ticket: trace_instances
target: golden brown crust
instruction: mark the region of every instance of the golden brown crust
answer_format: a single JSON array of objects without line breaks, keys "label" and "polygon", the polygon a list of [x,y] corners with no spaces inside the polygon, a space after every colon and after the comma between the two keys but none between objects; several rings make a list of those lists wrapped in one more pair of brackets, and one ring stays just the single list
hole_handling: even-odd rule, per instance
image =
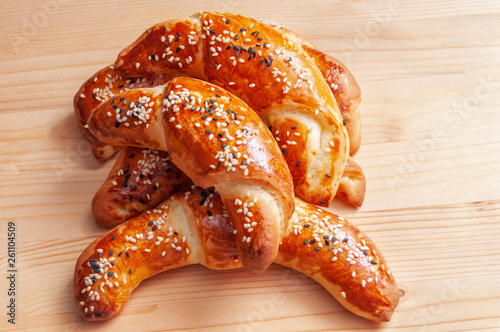
[{"label": "golden brown crust", "polygon": [[339,190],[337,191],[337,195],[344,200],[354,206],[359,207],[361,206],[364,200],[366,188],[366,179],[364,174],[360,166],[350,157],[349,157],[339,186]]},{"label": "golden brown crust", "polygon": [[[296,192],[308,201],[328,206],[338,187],[349,152],[349,139],[339,110],[332,93],[314,62],[300,46],[285,35],[265,24],[240,15],[211,13],[200,13],[188,19],[170,21],[158,24],[147,30],[138,40],[121,52],[115,64],[115,71],[124,75],[137,76],[154,75],[175,70],[187,75],[210,81],[235,94],[246,102],[258,113],[264,115],[269,124],[276,127],[292,117],[298,121],[307,122],[315,128],[310,132],[303,156],[307,156],[309,166],[296,175],[301,177],[296,180]],[[286,156],[289,164],[296,164],[300,159],[294,159],[298,154],[291,153]]]},{"label": "golden brown crust", "polygon": [[[241,267],[236,248],[236,237],[220,198],[213,190],[195,189],[174,195],[158,207],[114,229],[92,243],[82,254],[78,260],[75,271],[75,298],[80,315],[86,320],[102,320],[111,318],[119,312],[133,290],[142,280],[162,271],[189,264],[200,263],[212,269],[229,269]],[[363,233],[344,219],[296,199],[297,208],[283,237],[275,262],[294,269],[311,277],[323,285],[341,304],[354,313],[375,321],[388,321],[399,300],[399,291],[384,259],[372,241]],[[119,284],[112,287],[107,285],[106,278]],[[103,270],[95,271],[95,264],[103,264]],[[129,257],[125,254],[118,256],[119,252],[129,252]],[[113,267],[108,261],[114,256]],[[89,266],[90,259],[94,259],[93,266]],[[177,242],[172,248],[175,237]],[[101,289],[101,282],[105,282]]]},{"label": "golden brown crust", "polygon": [[314,62],[323,75],[327,83],[330,87],[333,93],[343,117],[349,135],[350,143],[350,156],[358,151],[361,143],[361,126],[359,105],[361,101],[361,94],[359,86],[354,77],[347,68],[340,61],[329,55],[323,53],[313,48],[304,45],[303,48],[314,61]]},{"label": "golden brown crust", "polygon": [[115,228],[102,237],[94,241],[82,254],[76,263],[74,283],[74,292],[79,314],[86,320],[105,320],[115,316],[127,301],[130,294],[141,281],[146,278],[163,271],[189,264],[197,263],[191,247],[194,242],[192,237],[176,228],[172,227],[171,222],[166,222],[169,214],[168,205],[164,204],[143,214],[126,223]]},{"label": "golden brown crust", "polygon": [[357,152],[360,146],[361,138],[361,129],[359,105],[361,101],[361,91],[354,77],[345,65],[337,59],[320,51],[311,43],[297,34],[281,26],[281,24],[274,22],[268,23],[279,31],[295,41],[296,43],[301,45],[303,51],[311,58],[322,74],[333,94],[343,118],[349,135],[350,145],[350,156]]},{"label": "golden brown crust", "polygon": [[172,78],[179,75],[174,72],[159,75],[136,78],[123,77],[114,72],[112,66],[107,66],[96,73],[85,82],[80,88],[74,97],[74,108],[79,129],[82,135],[88,142],[96,158],[100,161],[104,161],[110,158],[117,151],[122,147],[108,145],[98,140],[88,129],[87,125],[92,111],[105,101],[119,93],[131,89],[151,86],[155,86],[163,84]]},{"label": "golden brown crust", "polygon": [[118,157],[106,180],[94,197],[92,203],[92,210],[96,224],[107,227],[114,227],[137,216],[143,212],[156,206],[174,193],[189,188],[192,184],[189,178],[171,162],[167,152],[150,149],[145,149],[133,147],[125,147]]},{"label": "golden brown crust", "polygon": [[222,196],[224,203],[237,230],[238,246],[243,264],[253,273],[263,272],[273,260],[278,249],[279,237],[293,211],[293,182],[284,158],[270,132],[257,115],[242,101],[221,88],[206,82],[190,78],[174,78],[164,86],[130,90],[116,96],[116,100],[107,100],[94,111],[89,121],[89,129],[99,140],[112,145],[127,145],[156,148],[167,150],[172,160],[194,183],[203,187],[215,186]]},{"label": "golden brown crust", "polygon": [[345,307],[356,314],[375,321],[388,321],[399,300],[399,292],[393,276],[388,269],[387,264],[374,243],[362,232],[342,218],[306,203],[297,200],[295,214],[291,221],[288,235],[283,238],[278,255],[275,261],[280,264],[297,270],[311,277],[320,283]]}]

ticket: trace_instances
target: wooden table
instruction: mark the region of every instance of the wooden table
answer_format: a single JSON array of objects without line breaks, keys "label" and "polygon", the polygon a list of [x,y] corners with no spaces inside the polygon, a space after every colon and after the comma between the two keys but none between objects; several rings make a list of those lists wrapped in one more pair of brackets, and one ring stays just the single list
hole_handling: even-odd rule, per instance
[{"label": "wooden table", "polygon": [[[22,330],[205,330],[212,331],[339,330],[370,329],[440,331],[500,328],[500,165],[500,3],[496,1],[403,1],[399,0],[323,1],[157,1],[83,1],[59,0],[23,1],[2,0],[0,15],[1,44],[0,49],[0,168],[2,173],[0,240],[0,329]],[[404,294],[390,324],[376,324],[347,312],[319,285],[304,276],[275,265],[258,278],[241,271],[214,272],[200,266],[182,268],[148,279],[135,291],[123,312],[117,318],[105,323],[85,323],[76,315],[72,289],[74,263],[82,250],[105,230],[92,223],[90,201],[114,162],[97,163],[78,132],[71,99],[84,80],[102,67],[113,62],[118,52],[152,24],[171,18],[185,17],[200,9],[237,12],[258,18],[273,18],[314,42],[320,49],[341,59],[355,75],[362,89],[362,147],[355,157],[367,175],[367,195],[363,207],[356,210],[336,199],[330,208],[364,229],[382,250]],[[16,224],[16,325],[7,323],[8,297],[7,234],[9,221]],[[269,300],[274,293],[281,294],[279,302]]]}]

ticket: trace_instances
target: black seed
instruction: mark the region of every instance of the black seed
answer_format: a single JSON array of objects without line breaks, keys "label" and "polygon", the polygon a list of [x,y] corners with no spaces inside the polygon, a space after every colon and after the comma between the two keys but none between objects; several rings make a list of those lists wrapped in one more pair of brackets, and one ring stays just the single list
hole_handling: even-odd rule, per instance
[{"label": "black seed", "polygon": [[311,239],[313,240],[309,240],[311,241],[308,243],[313,244],[317,241],[315,239]]},{"label": "black seed", "polygon": [[227,145],[227,143],[223,143],[221,147],[224,149]]},{"label": "black seed", "polygon": [[129,201],[132,201],[133,199],[133,195],[129,195]]},{"label": "black seed", "polygon": [[258,40],[261,41],[263,40],[262,37],[258,37]]},{"label": "black seed", "polygon": [[130,258],[130,256],[129,252],[126,252],[127,259],[128,258]]},{"label": "black seed", "polygon": [[152,180],[153,178],[154,177],[150,174],[148,174],[148,179]]},{"label": "black seed", "polygon": [[234,38],[236,40],[238,40],[239,36],[237,33]]},{"label": "black seed", "polygon": [[176,35],[181,36],[181,33],[179,32],[176,33],[178,34]]},{"label": "black seed", "polygon": [[154,231],[158,228],[157,227],[156,225],[152,227],[152,231]]},{"label": "black seed", "polygon": [[148,223],[148,226],[151,226],[155,223],[152,221]]},{"label": "black seed", "polygon": [[297,161],[296,166],[297,167],[301,166],[300,165],[300,161]]},{"label": "black seed", "polygon": [[120,125],[120,124],[118,120],[116,121],[115,122],[115,126],[117,129]]},{"label": "black seed", "polygon": [[234,44],[233,48],[238,51],[239,51],[239,47],[235,45]]},{"label": "black seed", "polygon": [[221,162],[219,161],[217,165],[217,169],[218,168],[221,166]]},{"label": "black seed", "polygon": [[231,44],[230,46],[229,44],[226,48],[227,50],[232,48]]},{"label": "black seed", "polygon": [[212,34],[215,34],[217,32],[214,30],[210,30],[208,31]]},{"label": "black seed", "polygon": [[346,126],[346,121],[347,120],[343,119],[343,125]]},{"label": "black seed", "polygon": [[326,204],[326,202],[324,201],[320,201],[319,204]]},{"label": "black seed", "polygon": [[322,249],[318,247],[317,247],[313,249],[318,252]]},{"label": "black seed", "polygon": [[116,237],[114,234],[110,239],[110,241],[114,240]]},{"label": "black seed", "polygon": [[179,39],[179,37],[176,37],[174,40],[176,43]]},{"label": "black seed", "polygon": [[91,263],[96,261],[96,258],[93,258],[91,259],[90,260]]},{"label": "black seed", "polygon": [[129,274],[133,274],[133,273],[132,269],[129,269]]},{"label": "black seed", "polygon": [[267,65],[267,67],[270,67],[272,64],[272,62],[268,62]]},{"label": "black seed", "polygon": [[264,59],[261,59],[260,63],[261,65],[264,61]]},{"label": "black seed", "polygon": [[136,190],[136,186],[132,185],[129,187],[133,190]]},{"label": "black seed", "polygon": [[230,23],[230,19],[227,19],[226,22],[226,24],[229,24]]},{"label": "black seed", "polygon": [[336,242],[336,240],[335,236],[332,236],[332,242]]},{"label": "black seed", "polygon": [[329,245],[330,244],[329,240],[325,240],[325,245]]},{"label": "black seed", "polygon": [[368,255],[368,251],[367,250],[363,250],[364,255],[367,256]]},{"label": "black seed", "polygon": [[113,254],[113,249],[110,249],[109,251],[109,255],[112,256]]},{"label": "black seed", "polygon": [[113,272],[108,272],[107,275],[109,276],[111,276],[115,273]]},{"label": "black seed", "polygon": [[334,250],[333,249],[333,245],[331,245],[328,247],[328,251]]},{"label": "black seed", "polygon": [[205,133],[210,134],[211,134],[211,131],[209,130],[205,130]]},{"label": "black seed", "polygon": [[173,233],[178,236],[179,234],[176,232]]},{"label": "black seed", "polygon": [[304,224],[305,229],[306,228],[310,227],[310,224]]},{"label": "black seed", "polygon": [[146,202],[142,199],[138,200],[143,204]]},{"label": "black seed", "polygon": [[378,264],[377,263],[375,260],[371,260],[371,262],[370,263],[374,265]]},{"label": "black seed", "polygon": [[166,33],[166,25],[164,28],[164,32],[162,33]]},{"label": "black seed", "polygon": [[329,178],[331,178],[331,175],[327,173],[326,172],[326,176]]},{"label": "black seed", "polygon": [[212,212],[208,210],[207,209],[207,214],[210,216],[212,216]]},{"label": "black seed", "polygon": [[307,245],[307,239],[304,239],[303,244],[306,245]]},{"label": "black seed", "polygon": [[117,109],[119,107],[117,105],[113,105],[112,107],[113,109]]},{"label": "black seed", "polygon": [[118,255],[118,257],[122,255],[123,253],[123,251],[121,251]]},{"label": "black seed", "polygon": [[128,164],[126,164],[125,167],[128,168],[131,166]]},{"label": "black seed", "polygon": [[346,242],[350,241],[349,240],[348,238],[345,238],[341,241]]},{"label": "black seed", "polygon": [[127,174],[129,171],[129,169],[125,169],[127,170],[124,170],[124,174]]},{"label": "black seed", "polygon": [[126,188],[128,186],[126,182],[123,182],[123,187]]}]

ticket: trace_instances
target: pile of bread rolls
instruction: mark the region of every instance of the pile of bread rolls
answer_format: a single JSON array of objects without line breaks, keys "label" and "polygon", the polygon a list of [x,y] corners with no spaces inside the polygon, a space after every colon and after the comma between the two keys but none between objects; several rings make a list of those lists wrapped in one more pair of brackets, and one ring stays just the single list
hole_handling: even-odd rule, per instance
[{"label": "pile of bread rolls", "polygon": [[86,320],[106,320],[118,314],[141,281],[157,273],[189,264],[201,264],[211,269],[245,268],[252,274],[263,273],[272,262],[300,271],[320,283],[346,308],[356,314],[375,321],[388,321],[399,301],[399,291],[386,262],[373,242],[347,220],[324,210],[336,195],[355,206],[363,204],[366,177],[351,156],[360,146],[359,87],[347,68],[337,60],[315,49],[313,45],[275,22],[259,21],[236,14],[201,12],[188,18],[163,22],[150,28],[120,53],[114,65],[102,69],[85,82],[75,96],[74,105],[80,129],[98,160],[105,161],[122,149],[108,177],[92,201],[92,210],[97,224],[113,228],[86,248],[77,260],[74,278],[74,293],[79,313]]}]

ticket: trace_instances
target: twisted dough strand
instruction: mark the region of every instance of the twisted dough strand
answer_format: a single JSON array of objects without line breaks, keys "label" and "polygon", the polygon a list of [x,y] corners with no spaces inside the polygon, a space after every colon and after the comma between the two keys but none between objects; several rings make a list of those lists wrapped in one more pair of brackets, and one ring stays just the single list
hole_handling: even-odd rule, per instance
[{"label": "twisted dough strand", "polygon": [[[195,188],[188,191],[175,194],[157,207],[117,227],[94,241],[80,256],[75,267],[74,284],[75,298],[80,315],[86,320],[104,320],[114,317],[124,306],[133,290],[145,279],[155,274],[181,266],[199,263],[211,269],[233,269],[241,266],[238,254],[234,229],[228,221],[228,215],[217,193]],[[388,321],[399,300],[399,291],[384,259],[373,242],[347,220],[296,199],[296,210],[283,235],[275,262],[304,273],[320,283],[345,307],[356,314],[375,321]]]}]

